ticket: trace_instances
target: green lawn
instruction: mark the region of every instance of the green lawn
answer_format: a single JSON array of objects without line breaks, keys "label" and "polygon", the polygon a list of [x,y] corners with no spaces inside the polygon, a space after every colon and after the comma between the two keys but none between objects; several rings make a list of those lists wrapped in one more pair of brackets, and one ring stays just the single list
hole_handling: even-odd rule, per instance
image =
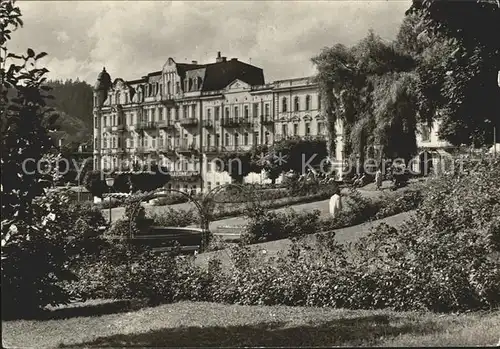
[{"label": "green lawn", "polygon": [[106,306],[79,308],[74,309],[73,314],[64,309],[55,312],[52,319],[8,321],[2,323],[3,347],[49,347],[66,346],[89,347],[106,346],[110,347],[129,346],[154,347],[183,346],[201,347],[212,346],[444,346],[491,346],[498,343],[500,336],[500,311],[457,315],[442,315],[429,313],[376,311],[276,306],[246,306],[205,303],[182,302],[127,312],[115,307],[110,315]]}]

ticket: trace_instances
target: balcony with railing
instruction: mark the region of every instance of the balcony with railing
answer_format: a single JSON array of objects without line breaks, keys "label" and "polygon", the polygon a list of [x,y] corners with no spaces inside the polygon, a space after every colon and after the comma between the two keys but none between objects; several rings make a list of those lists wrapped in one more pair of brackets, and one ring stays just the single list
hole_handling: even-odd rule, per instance
[{"label": "balcony with railing", "polygon": [[175,100],[176,96],[173,94],[163,94],[161,98],[161,103],[166,106],[171,107],[173,107],[175,104]]},{"label": "balcony with railing", "polygon": [[191,153],[196,151],[197,149],[196,145],[193,143],[185,142],[181,142],[180,144],[176,146],[176,150],[180,153]]},{"label": "balcony with railing", "polygon": [[261,116],[261,124],[264,125],[270,125],[274,124],[274,119],[270,116],[269,115],[265,116],[263,116],[265,115]]},{"label": "balcony with railing", "polygon": [[213,128],[213,121],[209,119],[204,119],[206,120],[202,120],[202,127],[207,128]]},{"label": "balcony with railing", "polygon": [[158,125],[157,124],[156,122],[140,122],[135,124],[135,129],[138,130],[149,130],[156,129]]},{"label": "balcony with railing", "polygon": [[237,118],[226,118],[222,119],[221,124],[223,127],[230,128],[248,127],[252,126],[249,118],[243,118],[239,117]]},{"label": "balcony with railing", "polygon": [[140,146],[136,148],[135,149],[135,153],[139,155],[142,155],[154,153],[156,150],[149,147],[144,146]]},{"label": "balcony with railing", "polygon": [[157,122],[158,126],[160,129],[171,130],[175,128],[175,124],[174,121],[170,120],[162,120]]},{"label": "balcony with railing", "polygon": [[198,119],[196,118],[184,118],[179,121],[180,125],[181,125],[184,127],[194,127],[198,125]]},{"label": "balcony with railing", "polygon": [[221,151],[221,147],[219,146],[203,146],[202,151],[205,153],[212,154],[219,153]]},{"label": "balcony with railing", "polygon": [[110,125],[108,126],[104,126],[103,129],[104,132],[111,132],[112,130],[112,126]]},{"label": "balcony with railing", "polygon": [[159,147],[159,151],[164,154],[174,154],[175,152],[175,147],[171,145],[160,145]]},{"label": "balcony with railing", "polygon": [[169,173],[171,177],[172,181],[173,181],[196,182],[200,180],[201,176],[200,172],[196,171],[170,171]]},{"label": "balcony with railing", "polygon": [[116,125],[112,126],[111,132],[117,134],[115,133],[120,133],[125,131],[126,130],[126,126],[122,124],[118,125]]}]

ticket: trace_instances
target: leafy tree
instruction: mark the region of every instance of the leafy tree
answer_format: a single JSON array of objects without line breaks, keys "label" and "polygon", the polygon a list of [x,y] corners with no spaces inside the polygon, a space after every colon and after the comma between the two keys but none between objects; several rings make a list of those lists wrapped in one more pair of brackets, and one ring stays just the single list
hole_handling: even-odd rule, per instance
[{"label": "leafy tree", "polygon": [[239,184],[243,183],[243,178],[253,171],[252,170],[256,168],[252,161],[252,157],[250,152],[237,152],[233,153],[226,153],[220,157],[221,161],[217,164],[221,170],[227,171],[234,182]]},{"label": "leafy tree", "polygon": [[47,69],[35,67],[37,62],[45,53],[36,54],[32,49],[28,49],[25,55],[18,55],[8,52],[6,45],[12,32],[23,24],[20,9],[11,1],[1,1],[0,6],[0,64],[2,79],[1,102],[2,110],[1,139],[2,143],[1,162],[2,177],[1,182],[2,220],[1,224],[2,244],[2,315],[14,316],[31,315],[47,305],[55,305],[69,302],[73,296],[62,287],[62,283],[75,279],[68,266],[82,254],[89,254],[97,240],[86,239],[94,235],[98,227],[103,221],[101,214],[70,206],[68,196],[46,188],[43,182],[47,176],[50,184],[59,178],[57,172],[41,173],[36,166],[43,159],[51,169],[61,156],[55,154],[53,143],[47,132],[55,118],[46,104],[48,86],[43,86]]},{"label": "leafy tree", "polygon": [[[54,145],[47,131],[52,125],[54,118],[51,114],[52,110],[46,107],[46,100],[52,97],[45,92],[49,89],[43,85],[46,79],[44,75],[49,71],[45,68],[36,68],[36,61],[45,56],[45,52],[37,54],[29,48],[25,55],[19,55],[7,52],[6,44],[12,32],[23,24],[19,8],[14,6],[13,1],[3,1],[0,7],[0,41],[1,51],[0,58],[2,91],[1,92],[2,117],[1,132],[2,150],[1,154],[2,190],[1,194],[2,208],[2,217],[29,220],[32,200],[43,192],[42,177],[35,165],[41,160],[43,155],[53,149]],[[9,67],[5,66],[10,62]]]},{"label": "leafy tree", "polygon": [[[419,88],[420,98],[419,112],[426,121],[441,120],[440,137],[455,145],[465,144],[478,146],[482,144],[492,144],[493,126],[499,127],[500,91],[497,81],[497,75],[500,68],[500,43],[495,34],[500,31],[500,8],[497,1],[444,1],[421,0],[413,2],[398,38],[402,46],[416,57],[419,63],[417,71],[420,84]],[[412,31],[417,36],[416,45],[409,44]],[[422,48],[424,41],[428,47]],[[467,20],[463,18],[466,12]]]},{"label": "leafy tree", "polygon": [[362,165],[366,156],[374,156],[374,145],[382,146],[379,156],[402,157],[407,159],[416,151],[415,136],[409,138],[405,136],[416,132],[416,116],[415,109],[416,97],[412,89],[416,79],[409,73],[415,68],[415,61],[395,44],[386,42],[371,31],[366,37],[351,48],[340,45],[324,49],[319,56],[312,58],[318,69],[317,80],[326,105],[326,115],[330,129],[328,145],[330,155],[333,151],[335,126],[340,119],[344,126],[344,152],[353,158],[357,157]]}]

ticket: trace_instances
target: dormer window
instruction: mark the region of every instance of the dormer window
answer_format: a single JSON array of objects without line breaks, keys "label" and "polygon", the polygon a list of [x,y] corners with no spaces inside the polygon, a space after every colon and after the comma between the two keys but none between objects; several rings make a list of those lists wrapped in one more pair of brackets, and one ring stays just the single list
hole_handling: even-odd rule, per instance
[{"label": "dormer window", "polygon": [[189,81],[189,87],[188,85],[189,89],[187,90],[192,91],[193,89],[193,79],[190,78]]},{"label": "dormer window", "polygon": [[198,90],[201,90],[203,82],[202,78],[200,77],[197,78],[198,86]]}]

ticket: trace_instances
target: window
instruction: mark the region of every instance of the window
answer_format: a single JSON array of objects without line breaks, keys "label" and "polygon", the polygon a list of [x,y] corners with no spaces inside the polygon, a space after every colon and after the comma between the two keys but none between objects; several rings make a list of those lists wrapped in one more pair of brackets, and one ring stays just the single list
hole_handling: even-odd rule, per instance
[{"label": "window", "polygon": [[234,117],[237,117],[235,118],[239,117],[239,110],[238,106],[235,106],[234,109]]},{"label": "window", "polygon": [[184,85],[184,91],[187,92],[189,91],[188,80],[186,77]]},{"label": "window", "polygon": [[167,108],[166,111],[166,120],[171,120],[171,108]]},{"label": "window", "polygon": [[209,180],[207,183],[207,189],[209,192],[212,188],[211,185],[211,183]]},{"label": "window", "polygon": [[270,135],[269,132],[265,132],[265,144],[269,144],[270,139]]},{"label": "window", "polygon": [[155,148],[156,148],[156,136],[153,136],[152,139],[152,147]]},{"label": "window", "polygon": [[131,138],[130,141],[130,147],[133,148],[134,148],[134,138]]},{"label": "window", "polygon": [[245,132],[244,135],[244,144],[245,146],[248,145],[249,141],[249,136],[247,132]]},{"label": "window", "polygon": [[179,107],[176,107],[175,110],[175,120],[179,120]]},{"label": "window", "polygon": [[198,137],[195,133],[193,136],[193,140],[192,144],[195,149],[197,146],[197,141]]},{"label": "window", "polygon": [[180,93],[180,83],[178,82],[176,82],[176,87],[175,92],[176,94]]},{"label": "window", "polygon": [[239,134],[237,133],[235,133],[234,138],[234,144],[236,147],[239,146]]},{"label": "window", "polygon": [[299,102],[299,97],[295,97],[294,100],[294,111],[299,111],[300,107]]},{"label": "window", "polygon": [[306,110],[310,110],[310,97],[308,94],[305,99],[305,108]]},{"label": "window", "polygon": [[225,110],[225,117],[227,120],[230,116],[230,111],[228,107],[226,107]]},{"label": "window", "polygon": [[147,147],[149,146],[148,139],[150,137],[146,136],[143,138],[143,140],[144,146]]},{"label": "window", "polygon": [[196,115],[196,105],[192,105],[192,113],[191,117],[194,118],[198,117]]},{"label": "window", "polygon": [[310,135],[310,125],[311,124],[307,123],[305,125],[305,135],[308,136]]},{"label": "window", "polygon": [[94,117],[94,128],[98,128],[98,118],[96,117]]},{"label": "window", "polygon": [[220,145],[220,134],[216,134],[215,145],[217,147],[221,146]]},{"label": "window", "polygon": [[104,136],[102,142],[103,143],[102,146],[103,148],[107,148],[107,138],[108,137]]},{"label": "window", "polygon": [[118,139],[118,148],[121,148],[121,137],[118,137],[117,141]]},{"label": "window", "polygon": [[216,187],[220,186],[220,182],[216,182]]},{"label": "window", "polygon": [[206,144],[207,146],[211,146],[211,134],[208,133],[206,139]]},{"label": "window", "polygon": [[430,127],[427,125],[422,125],[421,130],[422,140],[423,142],[427,142],[430,141]]},{"label": "window", "polygon": [[210,120],[212,116],[211,115],[211,108],[208,108],[207,111],[207,119]]},{"label": "window", "polygon": [[260,141],[259,132],[255,132],[254,135],[254,144],[260,144]]},{"label": "window", "polygon": [[294,124],[293,127],[293,135],[296,136],[298,135],[298,124]]},{"label": "window", "polygon": [[287,99],[285,96],[282,100],[282,112],[287,112]]},{"label": "window", "polygon": [[188,82],[189,80],[189,91],[193,90],[193,79],[191,78],[189,78]]},{"label": "window", "polygon": [[186,105],[187,106],[183,106],[183,118],[187,118],[188,116],[188,106]]},{"label": "window", "polygon": [[318,95],[318,110],[322,109],[321,108],[321,95]]},{"label": "window", "polygon": [[322,122],[319,122],[318,125],[318,134],[321,135],[324,133],[324,126]]},{"label": "window", "polygon": [[245,105],[244,108],[244,116],[247,120],[249,117],[249,109],[247,105]]},{"label": "window", "polygon": [[225,135],[225,144],[223,145],[228,146],[229,144],[229,135],[227,132]]},{"label": "window", "polygon": [[167,83],[167,94],[170,95],[171,93],[171,83],[169,80]]},{"label": "window", "polygon": [[125,104],[128,104],[129,102],[129,97],[128,93],[125,93]]},{"label": "window", "polygon": [[215,107],[214,114],[214,118],[215,120],[219,120],[220,111],[220,107],[216,106],[218,107]]},{"label": "window", "polygon": [[120,94],[118,91],[116,94],[116,104],[120,104]]},{"label": "window", "polygon": [[98,138],[94,138],[94,148],[97,149],[98,147]]},{"label": "window", "polygon": [[266,103],[265,106],[265,116],[268,117],[270,116],[270,107],[268,103]]},{"label": "window", "polygon": [[156,109],[151,109],[151,119],[150,121],[154,122],[156,119]]},{"label": "window", "polygon": [[285,138],[287,134],[287,126],[288,125],[284,124],[282,126],[282,134]]},{"label": "window", "polygon": [[112,147],[115,148],[116,148],[116,139],[114,136],[112,139]]},{"label": "window", "polygon": [[254,103],[253,106],[253,115],[254,117],[258,117],[258,108],[259,104],[258,103]]}]

